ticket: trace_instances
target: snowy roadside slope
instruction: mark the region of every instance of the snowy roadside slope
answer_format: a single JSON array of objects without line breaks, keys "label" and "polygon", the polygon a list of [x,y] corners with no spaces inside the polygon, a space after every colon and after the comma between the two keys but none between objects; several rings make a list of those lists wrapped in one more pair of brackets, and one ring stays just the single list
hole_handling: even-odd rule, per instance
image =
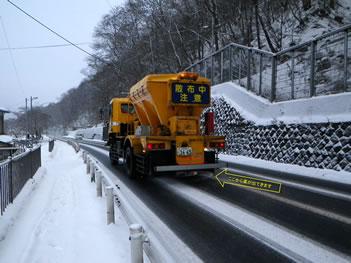
[{"label": "snowy roadside slope", "polygon": [[258,125],[269,125],[273,122],[282,122],[286,124],[295,123],[317,123],[342,122],[351,121],[351,93],[344,93],[324,96],[320,96],[311,98],[272,103],[248,91],[244,88],[232,82],[227,82],[212,87],[211,94],[214,98],[218,98],[222,97],[236,109],[246,120],[251,121]]},{"label": "snowy roadside slope", "polygon": [[34,180],[30,180],[13,204],[9,206],[3,217],[0,218],[0,263],[7,263],[18,262],[27,263],[34,262],[38,263],[61,262],[126,262],[130,262],[129,235],[128,226],[120,214],[116,210],[116,225],[106,225],[106,208],[105,199],[98,199],[96,195],[95,184],[91,184],[89,179],[85,172],[85,167],[81,159],[70,146],[62,142],[56,141],[54,151],[50,154],[46,145],[42,147],[42,166],[34,176]]}]

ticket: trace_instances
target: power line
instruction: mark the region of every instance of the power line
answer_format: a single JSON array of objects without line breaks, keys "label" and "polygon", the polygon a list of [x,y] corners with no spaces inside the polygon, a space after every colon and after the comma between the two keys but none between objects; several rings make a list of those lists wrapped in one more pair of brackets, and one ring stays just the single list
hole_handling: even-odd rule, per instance
[{"label": "power line", "polygon": [[106,64],[111,65],[116,68],[118,69],[118,67],[112,63],[110,62],[108,62],[101,58],[95,55],[90,53],[69,40],[58,33],[44,24],[21,8],[9,0],[7,0],[9,3],[26,15],[35,21],[48,30],[65,41],[67,42],[81,51],[94,58]]},{"label": "power line", "polygon": [[2,26],[6,41],[10,55],[13,66],[15,73],[18,84],[24,96],[25,96],[25,92],[24,92],[23,88],[19,75],[14,59],[9,42],[5,28],[1,15],[0,18]]},{"label": "power line", "polygon": [[[29,49],[33,49],[50,48],[62,47],[73,46],[70,44],[57,44],[55,45],[47,45],[37,46],[21,47],[5,48],[0,48],[0,51],[7,50],[18,50]],[[91,43],[75,43],[75,45],[86,45]]]},{"label": "power line", "polygon": [[105,0],[108,5],[112,8],[113,8],[113,7],[109,1],[107,0]]}]

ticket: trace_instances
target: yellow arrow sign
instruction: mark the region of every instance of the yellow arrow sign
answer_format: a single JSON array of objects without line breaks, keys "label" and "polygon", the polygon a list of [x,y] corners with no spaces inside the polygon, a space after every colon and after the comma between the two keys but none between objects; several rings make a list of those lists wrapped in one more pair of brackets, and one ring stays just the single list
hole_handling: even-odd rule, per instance
[{"label": "yellow arrow sign", "polygon": [[281,183],[273,181],[262,179],[233,174],[227,172],[227,169],[223,169],[220,173],[216,175],[216,179],[219,181],[220,185],[224,188],[224,185],[227,184],[234,185],[242,187],[247,187],[259,190],[277,193],[280,193],[281,189]]}]

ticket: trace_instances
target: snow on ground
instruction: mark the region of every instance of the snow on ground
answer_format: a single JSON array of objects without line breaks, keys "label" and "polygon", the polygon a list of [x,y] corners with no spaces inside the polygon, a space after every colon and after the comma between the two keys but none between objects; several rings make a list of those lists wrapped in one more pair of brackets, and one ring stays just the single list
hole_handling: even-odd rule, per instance
[{"label": "snow on ground", "polygon": [[344,171],[336,171],[328,169],[319,169],[311,167],[305,167],[296,165],[279,163],[263,160],[253,158],[244,156],[236,156],[221,154],[219,155],[220,160],[227,162],[242,164],[256,167],[265,168],[277,171],[281,171],[293,174],[297,176],[311,177],[316,179],[342,183],[351,185],[351,173]]},{"label": "snow on ground", "polygon": [[75,129],[74,131],[70,131],[69,130],[68,135],[64,136],[70,138],[74,138],[75,139],[77,131]]},{"label": "snow on ground", "polygon": [[102,138],[103,130],[103,126],[100,125],[100,126],[88,128],[73,130],[75,131],[68,131],[68,135],[64,136],[64,137],[77,139],[77,135],[78,136],[85,139],[100,140],[101,142]]},{"label": "snow on ground", "polygon": [[272,124],[272,122],[280,121],[287,124],[294,123],[315,123],[338,122],[342,122],[351,121],[351,93],[346,93],[315,97],[307,99],[301,99],[283,102],[271,103],[265,99],[248,92],[247,90],[231,82],[227,82],[212,87],[212,97],[223,97],[246,119],[254,122],[259,125],[267,125]]},{"label": "snow on ground", "polygon": [[97,198],[95,184],[90,183],[90,178],[85,173],[85,166],[82,160],[68,144],[56,140],[53,153],[48,153],[48,145],[42,146],[42,166],[35,175],[33,180],[28,181],[24,188],[15,200],[14,204],[10,205],[0,219],[0,263],[7,263],[16,262],[20,263],[81,262],[130,262],[129,227],[121,216],[119,211],[115,211],[116,215],[116,224],[106,225],[106,198]]},{"label": "snow on ground", "polygon": [[0,111],[6,112],[10,112],[7,108],[0,106]]},{"label": "snow on ground", "polygon": [[0,142],[9,143],[11,143],[13,141],[13,137],[8,135],[0,135]]}]

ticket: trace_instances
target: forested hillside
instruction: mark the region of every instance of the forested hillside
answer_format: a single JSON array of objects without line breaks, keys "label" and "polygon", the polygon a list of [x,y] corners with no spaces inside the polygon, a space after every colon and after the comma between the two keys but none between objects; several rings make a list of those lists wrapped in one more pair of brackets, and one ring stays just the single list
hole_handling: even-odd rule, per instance
[{"label": "forested hillside", "polygon": [[59,102],[40,109],[50,116],[48,125],[65,127],[93,125],[100,122],[99,109],[109,103],[110,99],[116,96],[125,96],[130,87],[140,79],[147,74],[177,72],[214,51],[232,42],[276,52],[340,27],[351,22],[351,0],[190,0],[129,0],[121,7],[114,7],[109,13],[105,15],[95,29],[93,48],[95,56],[87,58],[87,66],[84,70],[86,77],[77,88],[74,88],[63,94]]}]

